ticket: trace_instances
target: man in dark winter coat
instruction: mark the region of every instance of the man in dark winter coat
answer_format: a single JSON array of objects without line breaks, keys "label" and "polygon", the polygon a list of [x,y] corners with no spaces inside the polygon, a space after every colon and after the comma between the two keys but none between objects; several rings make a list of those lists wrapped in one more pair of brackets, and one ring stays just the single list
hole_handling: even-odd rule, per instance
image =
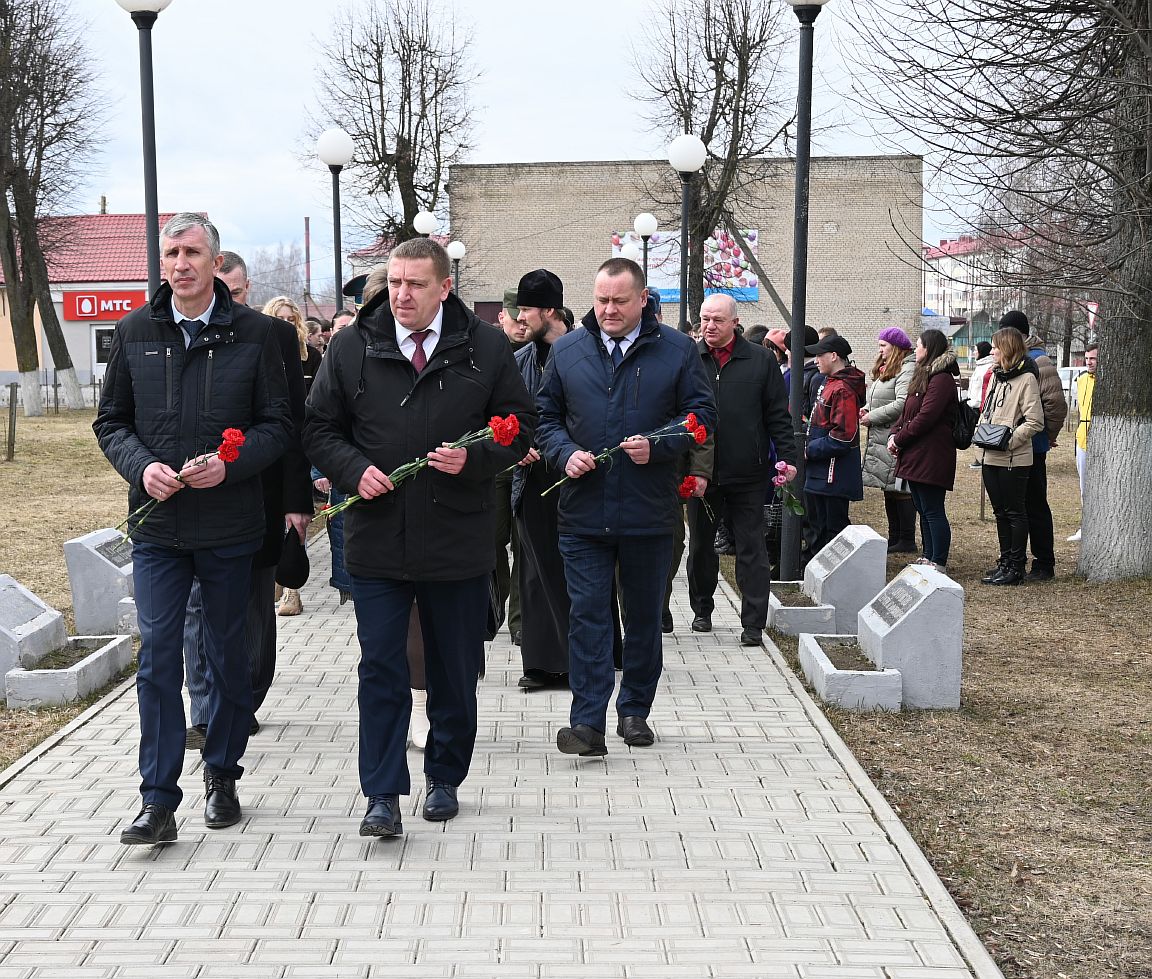
[{"label": "man in dark winter coat", "polygon": [[795,448],[783,379],[776,360],[761,346],[751,344],[735,331],[739,321],[736,302],[729,296],[717,294],[706,299],[701,307],[702,339],[698,345],[700,359],[711,380],[719,417],[712,439],[693,454],[706,456],[712,480],[703,482],[707,491],[689,502],[690,539],[688,567],[689,597],[694,614],[693,631],[709,632],[720,563],[712,545],[715,532],[714,515],[722,509],[732,524],[736,553],[736,575],[741,594],[742,645],[760,645],[767,616],[771,574],[763,533],[763,504],[772,475],[772,447],[775,443],[778,457],[795,465]]},{"label": "man in dark winter coat", "polygon": [[[185,719],[182,701],[184,617],[193,578],[200,580],[207,654],[213,679],[203,753],[206,791],[205,822],[210,829],[232,825],[242,817],[236,789],[252,720],[252,690],[243,636],[252,560],[265,538],[265,511],[260,474],[292,445],[292,424],[283,364],[269,319],[232,302],[228,289],[214,276],[221,262],[218,232],[203,216],[185,213],[170,218],[160,236],[161,264],[165,280],[148,305],[130,314],[117,325],[94,429],[104,453],[130,486],[130,510],[156,500],[145,516],[130,518],[136,603],[141,637],[137,683],[141,727],[140,760],[144,808],[120,838],[126,844],[153,844],[176,840],[174,813],[182,798],[178,783],[184,755]],[[237,459],[226,463],[215,450],[226,428],[242,430],[245,440]]]},{"label": "man in dark winter coat", "polygon": [[[355,324],[335,334],[308,399],[304,441],[309,458],[342,491],[362,498],[345,512],[345,562],[350,575],[361,649],[358,698],[360,714],[359,775],[369,807],[359,829],[362,836],[396,836],[402,832],[399,796],[411,790],[405,750],[412,703],[406,651],[409,615],[416,598],[424,644],[430,734],[423,759],[426,777],[425,820],[448,820],[458,813],[457,788],[468,775],[476,734],[476,686],[482,669],[491,572],[495,565],[493,508],[494,476],[526,456],[537,418],[506,339],[470,312],[451,291],[450,260],[441,245],[422,237],[403,243],[392,250],[387,267],[388,288],[364,305]],[[487,439],[459,449],[449,446],[463,435],[486,428],[492,416],[517,415],[521,431],[509,447]],[[387,475],[403,464],[426,456],[429,467],[396,486]]]},{"label": "man in dark winter coat", "polygon": [[[266,518],[265,539],[253,562],[244,632],[252,685],[252,707],[254,714],[260,710],[274,679],[276,660],[275,574],[285,535],[285,525],[289,524],[304,542],[314,509],[309,466],[299,441],[304,417],[305,387],[296,332],[291,323],[269,316],[283,362],[293,423],[293,440],[288,452],[261,473]],[[185,624],[185,671],[190,704],[190,722],[186,735],[186,747],[197,751],[203,748],[209,712],[210,675],[205,648],[202,599],[198,580],[192,583]],[[251,283],[244,260],[235,252],[223,251],[218,278],[228,287],[234,306],[246,306]],[[255,734],[260,727],[254,716],[250,733]]]},{"label": "man in dark winter coat", "polygon": [[[714,397],[691,338],[660,324],[646,309],[648,294],[640,266],[619,257],[601,265],[594,283],[594,307],[578,329],[556,341],[537,399],[542,421],[536,444],[547,461],[571,480],[561,487],[559,532],[571,608],[569,637],[571,725],[559,730],[556,746],[565,753],[593,756],[605,754],[606,715],[614,684],[610,582],[618,566],[622,605],[626,610],[622,682],[616,705],[619,718],[617,733],[631,746],[650,746],[655,738],[647,722],[662,668],[661,610],[672,549],[673,523],[681,518],[676,477],[689,442],[680,435],[652,441],[642,435],[682,421],[689,412],[710,429],[715,416]],[[595,455],[614,445],[622,449],[610,459],[597,464]]]},{"label": "man in dark winter coat", "polygon": [[808,555],[813,557],[849,524],[849,501],[864,499],[859,441],[859,410],[866,394],[866,383],[863,373],[847,361],[853,350],[846,339],[831,334],[815,345],[805,348],[806,355],[815,357],[819,370],[825,380],[816,398],[808,424],[806,448],[805,497],[814,537]]}]

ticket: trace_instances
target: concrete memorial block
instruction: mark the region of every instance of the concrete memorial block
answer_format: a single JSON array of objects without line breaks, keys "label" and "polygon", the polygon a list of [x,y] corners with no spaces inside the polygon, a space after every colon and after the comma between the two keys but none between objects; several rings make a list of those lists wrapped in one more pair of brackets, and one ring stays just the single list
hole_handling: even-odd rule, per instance
[{"label": "concrete memorial block", "polygon": [[927,565],[909,565],[860,611],[858,618],[859,643],[864,654],[880,668],[898,670],[902,678],[902,703],[907,708],[957,708],[960,704],[964,590],[945,574]]},{"label": "concrete memorial block", "polygon": [[839,644],[856,643],[855,635],[821,635],[803,634],[799,637],[798,656],[804,674],[822,701],[845,709],[861,711],[876,709],[898,711],[901,706],[902,679],[900,673],[893,669],[880,670],[870,660],[861,667],[852,669],[839,667],[832,662],[826,650]]},{"label": "concrete memorial block", "polygon": [[106,634],[118,631],[118,604],[121,599],[133,596],[132,559],[132,545],[119,530],[104,528],[65,542],[64,550],[69,576],[76,631],[88,634]]},{"label": "concrete memorial block", "polygon": [[82,699],[106,684],[129,665],[134,654],[131,636],[80,636],[68,638],[60,651],[70,662],[57,668],[39,668],[40,660],[26,668],[20,667],[8,671],[5,676],[5,690],[8,708],[33,708],[70,703]]},{"label": "concrete memorial block", "polygon": [[835,627],[835,609],[830,605],[816,603],[805,593],[801,582],[797,581],[772,582],[767,621],[768,627],[788,635],[798,635],[804,633],[833,632]]},{"label": "concrete memorial block", "polygon": [[816,603],[832,605],[836,608],[835,632],[848,634],[856,630],[858,612],[884,588],[886,579],[887,541],[867,525],[850,525],[813,557],[805,569],[804,590]]},{"label": "concrete memorial block", "polygon": [[65,644],[66,634],[63,615],[48,606],[35,595],[8,575],[0,573],[0,673],[5,673],[18,666],[30,665],[46,653]]},{"label": "concrete memorial block", "polygon": [[134,598],[122,598],[117,605],[117,633],[136,637],[140,636],[136,604]]}]

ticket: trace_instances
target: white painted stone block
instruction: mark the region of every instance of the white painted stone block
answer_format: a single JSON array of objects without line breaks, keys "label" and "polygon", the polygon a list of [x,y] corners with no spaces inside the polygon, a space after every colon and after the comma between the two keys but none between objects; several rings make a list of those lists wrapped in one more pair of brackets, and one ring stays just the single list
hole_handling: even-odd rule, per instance
[{"label": "white painted stone block", "polygon": [[906,708],[959,708],[962,661],[964,592],[962,587],[943,573],[927,565],[909,565],[858,613],[858,637],[863,652],[881,668],[898,670],[902,678],[902,702]]},{"label": "white painted stone block", "polygon": [[69,576],[76,630],[81,633],[93,635],[115,632],[118,628],[118,604],[121,598],[133,596],[131,544],[119,530],[104,528],[65,542],[63,546]]},{"label": "white painted stone block", "polygon": [[34,664],[27,668],[20,667],[7,672],[5,676],[6,699],[9,708],[33,708],[70,703],[82,699],[106,684],[129,665],[134,654],[131,636],[80,636],[69,638],[63,645],[90,648],[91,652],[73,666],[62,669],[36,669]]},{"label": "white painted stone block", "polygon": [[118,611],[117,618],[117,633],[129,635],[135,638],[140,636],[136,604],[133,596],[119,600],[117,607]]},{"label": "white painted stone block", "polygon": [[858,612],[884,588],[886,579],[887,541],[868,525],[849,525],[812,558],[805,570],[804,591],[818,603],[832,605],[836,609],[835,632],[852,634],[856,628]]},{"label": "white painted stone block", "polygon": [[[798,635],[805,632],[817,633],[834,631],[835,609],[830,605],[801,606],[784,604],[774,593],[770,593],[767,626],[788,635]],[[773,582],[773,587],[795,588],[799,593],[803,591],[801,582],[797,581]]]},{"label": "white painted stone block", "polygon": [[31,664],[48,652],[64,645],[66,633],[63,615],[50,607],[9,575],[0,573],[0,673],[6,673],[13,668]]},{"label": "white painted stone block", "polygon": [[798,653],[803,672],[821,700],[829,704],[856,711],[879,710],[899,711],[901,704],[901,675],[894,669],[868,671],[842,670],[835,667],[821,647],[821,642],[827,640],[856,639],[852,634],[828,635],[800,634]]}]

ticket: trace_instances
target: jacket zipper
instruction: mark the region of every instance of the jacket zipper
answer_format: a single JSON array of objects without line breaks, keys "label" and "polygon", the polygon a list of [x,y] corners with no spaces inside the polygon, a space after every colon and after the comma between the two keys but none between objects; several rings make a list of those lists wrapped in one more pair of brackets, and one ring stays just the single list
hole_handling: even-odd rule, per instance
[{"label": "jacket zipper", "polygon": [[207,364],[205,378],[205,387],[204,408],[205,412],[210,411],[212,406],[212,387],[213,359],[214,351],[209,349],[207,355]]},{"label": "jacket zipper", "polygon": [[165,385],[166,407],[171,410],[173,402],[173,372],[172,347],[167,346],[165,356]]}]

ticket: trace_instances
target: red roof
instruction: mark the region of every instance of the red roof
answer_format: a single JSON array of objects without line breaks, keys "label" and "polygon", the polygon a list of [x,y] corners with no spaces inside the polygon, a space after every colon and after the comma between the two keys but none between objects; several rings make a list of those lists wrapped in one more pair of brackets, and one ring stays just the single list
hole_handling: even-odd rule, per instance
[{"label": "red roof", "polygon": [[963,235],[955,239],[941,239],[939,246],[922,245],[923,257],[925,261],[934,261],[947,257],[955,257],[971,255],[1007,248],[1022,248],[1029,233],[1021,231],[1013,234],[1001,234],[994,237]]},{"label": "red roof", "polygon": [[[45,249],[50,281],[53,285],[72,283],[107,282],[147,282],[146,216],[142,214],[96,214],[45,218],[42,222],[42,239]],[[170,217],[172,213],[160,214],[156,233]]]}]

